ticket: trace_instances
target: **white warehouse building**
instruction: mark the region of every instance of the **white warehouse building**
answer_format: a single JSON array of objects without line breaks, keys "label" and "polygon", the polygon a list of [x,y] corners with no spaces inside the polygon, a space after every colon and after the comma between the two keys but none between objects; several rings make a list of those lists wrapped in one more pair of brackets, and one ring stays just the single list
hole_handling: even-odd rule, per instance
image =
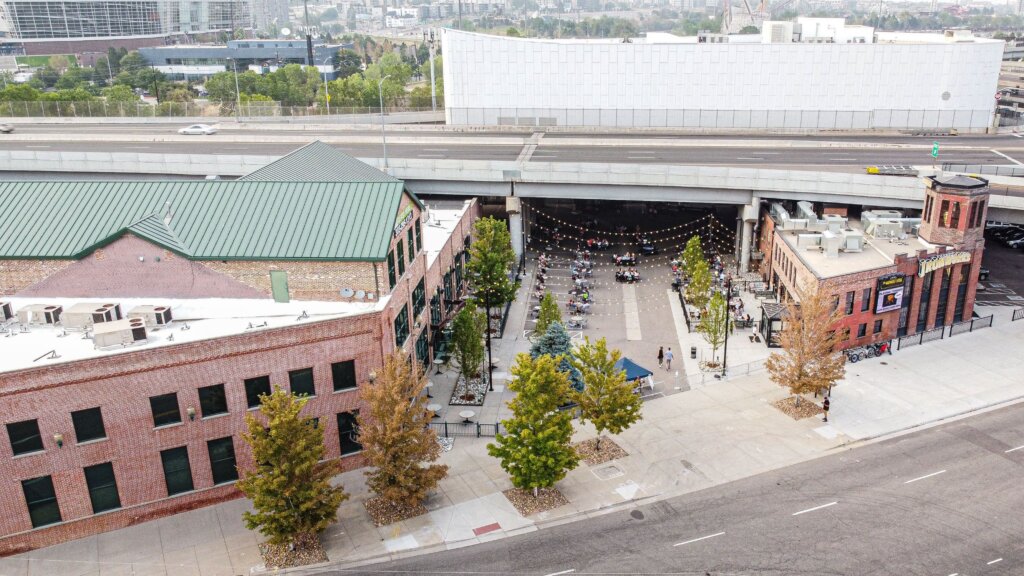
[{"label": "white warehouse building", "polygon": [[800,19],[795,23],[765,22],[765,34],[737,36],[708,35],[688,38],[653,32],[644,38],[592,40],[553,40],[512,38],[449,30],[443,33],[444,91],[447,123],[455,125],[518,125],[810,130],[951,129],[981,131],[992,125],[1003,41],[973,37],[967,30],[938,33],[884,33],[830,19]]}]

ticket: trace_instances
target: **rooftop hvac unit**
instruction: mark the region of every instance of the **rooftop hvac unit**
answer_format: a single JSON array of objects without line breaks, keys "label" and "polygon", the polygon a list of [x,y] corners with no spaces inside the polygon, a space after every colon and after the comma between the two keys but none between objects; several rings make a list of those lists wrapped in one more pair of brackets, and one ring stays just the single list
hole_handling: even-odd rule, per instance
[{"label": "rooftop hvac unit", "polygon": [[13,310],[11,303],[7,302],[0,302],[0,323],[6,322],[10,320],[14,317]]},{"label": "rooftop hvac unit", "polygon": [[128,314],[128,319],[143,319],[147,326],[156,331],[159,327],[169,325],[172,321],[171,307],[163,306],[139,305],[131,309]]},{"label": "rooftop hvac unit", "polygon": [[63,310],[61,306],[57,305],[39,304],[34,304],[23,307],[17,311],[18,322],[27,325],[52,325],[60,322]]},{"label": "rooftop hvac unit", "polygon": [[64,315],[64,324],[66,328],[73,329],[86,329],[93,325],[122,319],[120,305],[108,303],[104,304],[86,303],[79,303],[70,307]]},{"label": "rooftop hvac unit", "polygon": [[147,333],[145,320],[141,318],[131,318],[133,319],[116,320],[95,324],[93,328],[93,339],[95,348],[104,348],[116,346],[125,346],[147,341]]}]

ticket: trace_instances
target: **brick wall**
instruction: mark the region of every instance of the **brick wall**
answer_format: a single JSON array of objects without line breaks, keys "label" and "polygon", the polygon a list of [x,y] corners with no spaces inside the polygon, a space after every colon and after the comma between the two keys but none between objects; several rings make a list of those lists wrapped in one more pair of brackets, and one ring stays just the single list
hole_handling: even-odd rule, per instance
[{"label": "brick wall", "polygon": [[[336,414],[361,407],[357,390],[334,393],[329,364],[354,358],[359,384],[366,382],[369,372],[382,365],[380,313],[376,313],[166,347],[0,374],[0,419],[5,423],[37,418],[46,450],[13,458],[5,427],[0,445],[0,497],[6,511],[0,518],[0,555],[51,544],[92,533],[124,527],[140,521],[238,496],[233,486],[213,486],[205,441],[233,435],[238,465],[244,469],[252,465],[251,455],[240,436],[247,413],[243,378],[270,375],[272,384],[288,388],[288,370],[313,367],[317,395],[307,405],[306,414],[321,417],[328,457],[340,456]],[[32,531],[20,480],[52,474],[64,523]],[[83,466],[112,461],[123,509],[93,516],[82,470]],[[159,451],[187,445],[196,491],[167,499]],[[70,411],[101,406],[108,439],[79,446],[75,442]],[[176,391],[183,423],[154,430],[149,397]],[[201,386],[225,383],[229,413],[202,420],[197,390]],[[343,462],[347,469],[364,465],[360,457],[348,457]],[[58,448],[51,437],[60,432],[65,438],[64,448]],[[196,421],[188,421],[186,408],[196,409]]]},{"label": "brick wall", "polygon": [[300,261],[200,261],[202,266],[257,291],[265,298],[271,295],[270,270],[279,270],[287,272],[290,299],[301,300],[337,301],[345,299],[340,296],[340,289],[347,288],[377,294],[386,293],[387,284],[378,284],[375,278],[373,262]]},{"label": "brick wall", "polygon": [[0,260],[0,295],[11,296],[41,281],[71,265],[75,261],[69,260]]}]

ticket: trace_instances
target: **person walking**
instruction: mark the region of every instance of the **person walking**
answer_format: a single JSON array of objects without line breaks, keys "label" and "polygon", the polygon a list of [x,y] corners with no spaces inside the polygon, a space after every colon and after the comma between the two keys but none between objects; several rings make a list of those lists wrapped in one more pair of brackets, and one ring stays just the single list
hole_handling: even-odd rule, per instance
[{"label": "person walking", "polygon": [[666,366],[666,370],[671,371],[671,363],[674,355],[670,346],[665,353],[664,358]]},{"label": "person walking", "polygon": [[660,367],[662,367],[664,359],[664,347],[659,347],[659,350],[657,355],[658,365]]}]

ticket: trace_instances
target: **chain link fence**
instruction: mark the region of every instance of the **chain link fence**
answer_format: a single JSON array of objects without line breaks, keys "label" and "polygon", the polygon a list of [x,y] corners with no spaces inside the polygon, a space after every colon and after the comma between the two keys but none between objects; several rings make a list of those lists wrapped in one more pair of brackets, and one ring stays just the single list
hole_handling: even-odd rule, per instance
[{"label": "chain link fence", "polygon": [[[47,101],[16,101],[0,102],[0,117],[15,118],[154,118],[161,117],[227,119],[235,118],[298,117],[328,117],[326,106],[286,106],[271,102],[243,103],[236,115],[236,104],[232,102],[219,103],[213,102],[200,103],[194,102],[166,102],[155,104],[141,102],[111,102],[98,100],[82,102]],[[330,106],[330,116],[361,115],[381,114],[380,107],[348,107]],[[385,114],[404,112],[432,112],[431,108],[398,106],[385,108]]]}]

